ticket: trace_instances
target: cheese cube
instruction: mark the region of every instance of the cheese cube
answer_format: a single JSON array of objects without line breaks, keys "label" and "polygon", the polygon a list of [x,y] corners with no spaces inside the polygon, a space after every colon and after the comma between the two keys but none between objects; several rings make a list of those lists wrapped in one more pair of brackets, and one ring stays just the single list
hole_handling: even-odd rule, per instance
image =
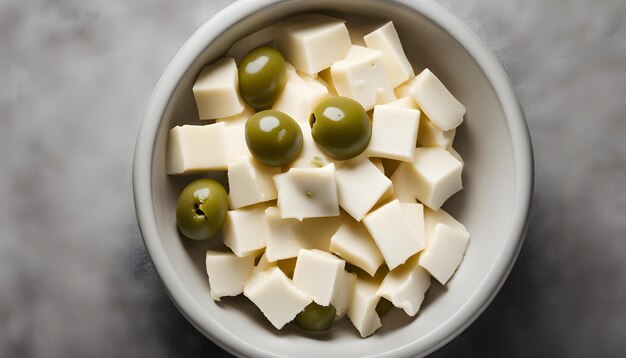
[{"label": "cheese cube", "polygon": [[242,113],[244,110],[244,103],[239,94],[239,89],[238,71],[234,58],[222,58],[213,64],[206,67],[201,71],[192,89],[195,98],[200,119],[213,119],[232,116]]},{"label": "cheese cube", "polygon": [[365,47],[353,45],[345,59],[335,62],[331,67],[331,76],[337,93],[341,96],[352,98],[358,102],[364,107],[366,111],[373,109],[376,104],[382,104],[390,102],[396,99],[386,71],[384,59],[382,52],[365,48]]},{"label": "cheese cube", "polygon": [[391,21],[376,30],[364,36],[364,40],[368,48],[378,50],[382,52],[384,56],[387,71],[392,87],[396,87],[414,76],[414,72],[412,67],[404,52],[398,35],[392,22]]},{"label": "cheese cube", "polygon": [[221,117],[216,119],[216,123],[224,123],[227,129],[231,125],[244,125],[247,120],[256,113],[255,109],[250,106],[246,104],[243,111],[241,113],[231,116],[225,117]]},{"label": "cheese cube", "polygon": [[357,278],[352,297],[347,313],[350,320],[363,338],[369,336],[382,326],[380,319],[376,311],[376,307],[381,297],[377,293],[379,285],[375,281]]},{"label": "cheese cube", "polygon": [[338,287],[338,292],[334,299],[330,303],[335,307],[336,311],[336,319],[343,317],[347,311],[351,302],[354,289],[357,278],[356,274],[344,271]]},{"label": "cheese cube", "polygon": [[414,256],[404,264],[391,271],[386,275],[379,288],[377,294],[392,302],[394,306],[402,309],[410,316],[414,316],[418,312],[427,291],[431,283],[430,274],[418,264],[418,256]]},{"label": "cheese cube", "polygon": [[458,152],[451,146],[450,146],[448,147],[447,148],[448,152],[453,155],[456,159],[464,165],[464,161]]},{"label": "cheese cube", "polygon": [[435,211],[426,207],[424,209],[424,222],[426,242],[430,242],[430,238],[432,237],[435,226],[440,223],[444,224],[465,234],[465,233],[469,234],[465,226],[454,218],[448,213],[442,209]]},{"label": "cheese cube", "polygon": [[329,95],[327,87],[319,80],[312,78],[303,79],[293,70],[287,70],[287,80],[285,87],[276,101],[273,105],[273,109],[283,112],[292,117],[295,121],[308,124],[311,115],[315,107],[325,98]]},{"label": "cheese cube", "polygon": [[420,108],[436,126],[445,131],[452,130],[462,123],[465,112],[465,108],[448,90],[434,74],[428,69],[424,69],[413,81],[410,91],[412,98],[416,101]]},{"label": "cheese cube", "polygon": [[401,207],[411,226],[416,235],[416,239],[418,240],[420,249],[421,250],[425,247],[426,243],[425,224],[424,211],[424,207],[422,204],[413,202],[414,203],[400,203]]},{"label": "cheese cube", "polygon": [[412,163],[402,162],[396,169],[391,177],[392,186],[397,199],[403,203],[415,203],[417,189],[416,188],[417,183],[414,177],[413,172]]},{"label": "cheese cube", "polygon": [[415,179],[415,190],[416,198],[425,205],[435,210],[439,209],[446,200],[455,193],[462,189],[462,183],[461,176],[463,165],[457,160],[445,149],[437,147],[421,147],[415,149],[415,153],[414,160],[411,167],[413,168],[412,174]]},{"label": "cheese cube", "polygon": [[403,108],[387,105],[377,105],[374,109],[372,125],[372,132],[370,142],[367,149],[368,156],[382,157],[402,161],[412,161],[417,138],[420,120],[420,114],[419,110]]},{"label": "cheese cube", "polygon": [[277,199],[277,192],[274,186],[273,180],[273,176],[280,173],[280,168],[263,166],[251,157],[241,157],[236,161],[228,166],[229,200],[230,208],[235,209],[254,204]]},{"label": "cheese cube", "polygon": [[294,219],[281,219],[280,210],[276,207],[269,207],[265,212],[267,227],[267,245],[265,253],[269,261],[274,261],[287,259],[296,257],[301,249],[317,249],[326,251],[329,249],[331,236],[335,233],[343,218],[342,216],[323,218],[314,218],[301,221]]},{"label": "cheese cube", "polygon": [[419,261],[419,265],[426,269],[436,279],[441,283],[445,285],[454,273],[462,260],[467,246],[469,242],[469,234],[456,229],[444,224],[440,223],[434,226],[427,248],[420,254]]},{"label": "cheese cube", "polygon": [[447,131],[443,131],[429,120],[427,117],[423,116],[420,121],[417,142],[420,146],[427,147],[432,147],[436,146],[444,148],[447,148],[451,146],[455,136],[456,129],[449,130]]},{"label": "cheese cube", "polygon": [[382,196],[391,186],[391,182],[384,174],[379,171],[373,163],[366,158],[358,158],[353,160],[343,161],[338,165],[335,175],[336,179],[338,201],[340,206],[355,219],[359,222],[364,217]]},{"label": "cheese cube", "polygon": [[312,300],[294,286],[291,280],[277,267],[273,267],[254,276],[246,285],[244,289],[244,295],[250,299],[261,311],[264,315],[277,329],[281,329],[284,325],[293,320],[297,314],[303,311],[306,306],[310,304]]},{"label": "cheese cube", "polygon": [[384,205],[367,215],[363,220],[365,226],[377,245],[385,260],[390,270],[405,262],[408,258],[421,250],[422,246],[414,229],[397,199]]},{"label": "cheese cube", "polygon": [[408,96],[403,96],[405,97],[400,97],[396,100],[387,104],[389,106],[395,106],[395,107],[411,109],[419,110],[419,108],[415,102],[412,98]]},{"label": "cheese cube", "polygon": [[245,135],[245,122],[235,123],[228,123],[224,122],[225,148],[226,163],[232,164],[242,157],[250,157],[251,155],[246,142]]},{"label": "cheese cube", "polygon": [[349,217],[346,217],[336,233],[332,237],[330,241],[330,251],[338,255],[349,263],[354,265],[362,269],[373,277],[383,262],[383,257],[376,244],[363,224],[356,221]]},{"label": "cheese cube", "polygon": [[254,257],[239,257],[230,253],[210,251],[206,252],[206,267],[209,280],[211,297],[216,301],[220,301],[220,298],[226,296],[235,296],[242,293],[246,282],[254,267]]},{"label": "cheese cube", "polygon": [[345,263],[346,262],[329,253],[319,250],[303,250],[299,252],[294,273],[293,280],[295,286],[304,293],[308,295],[313,301],[322,306],[328,306],[333,298],[337,295],[340,284],[343,278]]},{"label": "cheese cube", "polygon": [[224,125],[216,123],[209,125],[188,125],[178,126],[171,129],[168,134],[166,165],[168,174],[187,174],[198,173],[213,170],[226,170],[227,166],[224,132]]},{"label": "cheese cube", "polygon": [[303,136],[303,145],[302,150],[297,159],[288,165],[287,168],[318,168],[326,165],[331,162],[327,155],[323,153],[314,140],[311,133],[311,128],[308,122],[298,123],[301,129]]},{"label": "cheese cube", "polygon": [[250,256],[256,256],[261,253],[266,246],[266,233],[265,210],[267,206],[261,205],[257,205],[235,210],[228,211],[225,223],[223,229],[223,236],[224,244],[230,248],[238,257]]},{"label": "cheese cube", "polygon": [[332,163],[320,168],[292,168],[287,172],[274,176],[274,181],[278,194],[278,206],[280,210],[282,218],[295,218],[299,220],[306,218],[333,216],[339,215],[339,208],[337,198],[337,187],[335,179],[335,167]]},{"label": "cheese cube", "polygon": [[334,62],[343,58],[347,53],[351,45],[348,31],[343,20],[320,14],[305,14],[291,18],[280,25],[281,30],[276,43],[286,59],[298,70],[308,74],[315,74],[331,66]]}]

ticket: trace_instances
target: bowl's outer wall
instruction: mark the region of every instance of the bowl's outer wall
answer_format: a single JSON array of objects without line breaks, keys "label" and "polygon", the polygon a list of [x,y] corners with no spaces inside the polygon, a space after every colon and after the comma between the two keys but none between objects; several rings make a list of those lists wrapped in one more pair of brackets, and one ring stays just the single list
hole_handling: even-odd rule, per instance
[{"label": "bowl's outer wall", "polygon": [[[184,315],[202,332],[231,353],[252,356],[409,356],[424,355],[441,346],[458,334],[478,316],[494,296],[513,265],[522,242],[527,220],[533,179],[531,146],[524,120],[504,72],[482,44],[457,20],[436,4],[429,1],[410,3],[366,0],[330,1],[291,1],[255,0],[235,3],[212,18],[185,44],[157,85],[146,114],[137,145],[134,172],[135,199],[141,230],[152,260],[174,301]],[[463,263],[446,288],[433,283],[419,315],[413,319],[396,310],[385,318],[383,327],[372,337],[362,340],[347,320],[341,320],[329,334],[308,336],[290,325],[279,332],[265,321],[260,311],[244,298],[225,299],[219,305],[210,299],[204,264],[205,249],[221,247],[219,240],[196,242],[182,238],[176,229],[174,207],[179,190],[194,177],[169,177],[165,175],[165,152],[167,131],[176,124],[191,123],[199,124],[191,87],[201,67],[221,57],[235,41],[292,14],[307,11],[322,11],[348,20],[348,25],[360,30],[391,19],[399,32],[406,53],[417,71],[429,66],[467,108],[465,120],[457,132],[454,146],[467,163],[463,174],[464,188],[444,206],[468,227],[472,238]],[[226,183],[225,173],[214,173],[214,177]]]}]

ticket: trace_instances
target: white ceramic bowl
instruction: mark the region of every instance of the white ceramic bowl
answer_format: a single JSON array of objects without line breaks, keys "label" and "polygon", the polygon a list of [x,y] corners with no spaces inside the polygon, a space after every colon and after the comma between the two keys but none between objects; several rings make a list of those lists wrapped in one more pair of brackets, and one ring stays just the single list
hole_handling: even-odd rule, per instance
[{"label": "white ceramic bowl", "polygon": [[[211,18],[182,47],[161,78],[150,101],[137,142],[133,171],[135,203],[142,234],[151,259],[177,307],[197,329],[226,350],[236,355],[255,356],[343,357],[356,356],[411,356],[424,355],[440,347],[460,333],[477,318],[496,294],[514,264],[525,234],[533,185],[533,167],[531,143],[525,121],[506,74],[478,38],[456,18],[432,1],[317,0],[248,0],[235,3]],[[192,177],[168,177],[165,172],[166,131],[177,124],[198,122],[191,87],[201,68],[224,55],[225,51],[237,40],[290,15],[312,11],[326,12],[353,21],[371,18],[393,20],[411,63],[419,70],[426,66],[432,69],[467,109],[465,121],[457,131],[455,147],[467,163],[463,173],[464,189],[444,206],[466,225],[471,234],[471,240],[463,262],[446,288],[436,284],[430,290],[418,316],[411,319],[398,310],[383,318],[383,327],[368,339],[361,339],[347,320],[340,321],[329,333],[320,335],[308,334],[289,326],[279,332],[266,322],[259,310],[244,298],[225,299],[219,305],[211,300],[204,264],[205,250],[216,242],[196,242],[180,237],[175,224],[175,202],[181,189]],[[217,174],[218,179],[225,180],[225,174]]]}]

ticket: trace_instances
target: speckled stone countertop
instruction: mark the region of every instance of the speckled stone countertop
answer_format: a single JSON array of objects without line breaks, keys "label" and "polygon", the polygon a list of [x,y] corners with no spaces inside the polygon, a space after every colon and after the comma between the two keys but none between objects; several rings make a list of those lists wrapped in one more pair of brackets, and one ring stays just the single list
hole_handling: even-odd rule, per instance
[{"label": "speckled stone countertop", "polygon": [[[179,47],[198,26],[231,1],[185,0],[100,0],[0,0],[0,357],[67,357],[132,356],[171,357],[228,356],[189,324],[170,301],[147,256],[134,215],[131,181],[132,155],[141,117],[155,83]],[[433,356],[567,356],[624,356],[626,349],[626,4],[623,0],[573,1],[510,0],[441,0],[442,4],[473,29],[499,60],[511,78],[525,112],[533,140],[536,163],[536,189],[529,233],[516,265],[495,301],[469,329]]]}]

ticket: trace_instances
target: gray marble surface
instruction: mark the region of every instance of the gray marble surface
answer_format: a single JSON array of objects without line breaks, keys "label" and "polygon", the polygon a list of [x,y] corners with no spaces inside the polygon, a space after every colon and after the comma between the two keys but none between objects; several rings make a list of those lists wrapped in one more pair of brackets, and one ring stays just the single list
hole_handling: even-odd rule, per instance
[{"label": "gray marble surface", "polygon": [[[184,357],[227,355],[189,325],[169,300],[147,256],[135,221],[131,183],[132,153],[142,113],[159,76],[184,40],[206,19],[231,1],[187,0],[55,0],[0,0],[0,357],[80,357],[119,356]],[[518,261],[502,291],[482,316],[462,335],[433,355],[437,357],[458,356],[624,356],[626,347],[626,4],[623,0],[574,1],[513,0],[441,0],[442,4],[469,25],[495,54],[511,78],[525,112],[534,144],[536,163],[536,190],[529,232]]]}]

